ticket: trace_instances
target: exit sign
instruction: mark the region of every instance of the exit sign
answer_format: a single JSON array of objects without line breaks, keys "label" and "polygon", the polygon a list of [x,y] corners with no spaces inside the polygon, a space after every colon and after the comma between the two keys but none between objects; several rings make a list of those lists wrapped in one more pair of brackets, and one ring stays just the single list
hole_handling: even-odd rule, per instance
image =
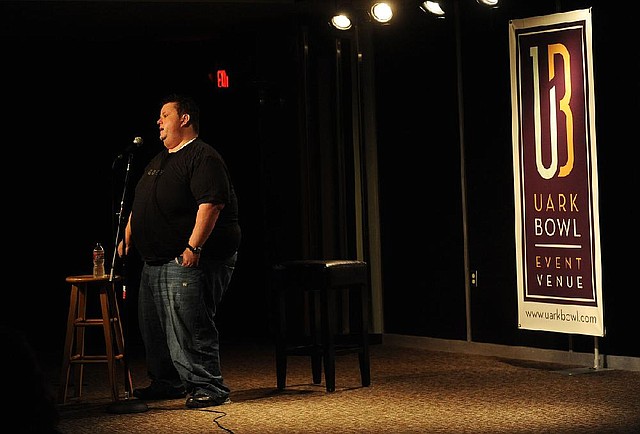
[{"label": "exit sign", "polygon": [[229,88],[229,77],[224,69],[220,69],[222,70],[217,70],[216,75],[216,83],[218,88]]}]

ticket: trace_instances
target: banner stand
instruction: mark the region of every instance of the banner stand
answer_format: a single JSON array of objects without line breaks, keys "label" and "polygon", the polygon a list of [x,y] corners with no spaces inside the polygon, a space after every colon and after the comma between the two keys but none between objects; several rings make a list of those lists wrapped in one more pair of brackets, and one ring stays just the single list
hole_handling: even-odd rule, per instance
[{"label": "banner stand", "polygon": [[588,367],[572,368],[564,370],[556,371],[559,373],[570,376],[579,374],[594,373],[596,372],[612,370],[612,368],[605,368],[600,364],[599,343],[598,336],[594,336],[594,363],[593,367]]},{"label": "banner stand", "polygon": [[[510,47],[516,262],[518,302],[518,328],[605,337],[599,222],[594,82],[591,21],[591,8],[509,21],[509,43]],[[594,370],[599,370],[598,342],[596,338]]]}]

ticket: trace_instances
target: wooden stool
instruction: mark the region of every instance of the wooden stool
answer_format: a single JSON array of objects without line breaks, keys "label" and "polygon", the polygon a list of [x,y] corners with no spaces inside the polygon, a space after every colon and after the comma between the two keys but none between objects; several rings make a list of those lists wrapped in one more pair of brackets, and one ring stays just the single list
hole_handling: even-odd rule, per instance
[{"label": "wooden stool", "polygon": [[[326,388],[327,392],[335,392],[335,355],[354,353],[358,353],[361,380],[362,386],[370,386],[370,363],[368,338],[369,302],[368,268],[366,262],[353,260],[296,260],[283,262],[274,266],[274,287],[276,306],[277,333],[276,340],[276,360],[277,388],[283,390],[286,386],[287,357],[291,355],[305,355],[311,357],[313,384],[320,384],[322,367],[324,366]],[[291,297],[296,295],[303,298],[307,315],[307,330],[302,333],[300,329],[288,330],[287,305],[291,306]],[[336,302],[338,293],[348,296],[347,301],[355,299],[354,303],[349,302],[347,319],[343,320],[349,331],[338,333],[337,328]],[[298,305],[293,306],[294,313],[300,314],[302,306]],[[319,315],[315,314],[319,308]]]},{"label": "wooden stool", "polygon": [[[109,276],[97,277],[90,275],[67,276],[66,282],[71,283],[70,299],[60,385],[58,401],[62,404],[66,403],[72,364],[74,368],[74,398],[80,398],[82,389],[84,364],[106,363],[108,368],[108,376],[111,388],[111,396],[114,402],[119,400],[116,369],[117,361],[124,366],[125,386],[126,392],[131,392],[132,388],[131,374],[124,358],[124,336],[115,289],[115,282],[121,279],[116,275],[111,282]],[[85,327],[102,327],[104,336],[104,354],[87,354],[85,344]],[[97,291],[96,298],[100,300],[101,318],[87,318],[87,299],[91,294],[92,290]]]}]

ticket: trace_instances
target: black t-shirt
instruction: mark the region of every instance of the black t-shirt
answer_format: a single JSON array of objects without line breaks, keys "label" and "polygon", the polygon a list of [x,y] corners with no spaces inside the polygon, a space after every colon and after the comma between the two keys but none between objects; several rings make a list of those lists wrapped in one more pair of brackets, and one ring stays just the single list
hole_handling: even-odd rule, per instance
[{"label": "black t-shirt", "polygon": [[231,256],[240,246],[241,232],[238,220],[238,203],[228,169],[221,155],[212,147],[200,139],[196,139],[177,152],[171,154],[165,149],[159,153],[149,162],[136,186],[132,209],[131,227],[133,243],[144,261],[154,261],[171,260],[183,252],[193,229],[199,204],[206,203],[225,204],[210,236],[202,247],[202,257],[221,259]]}]

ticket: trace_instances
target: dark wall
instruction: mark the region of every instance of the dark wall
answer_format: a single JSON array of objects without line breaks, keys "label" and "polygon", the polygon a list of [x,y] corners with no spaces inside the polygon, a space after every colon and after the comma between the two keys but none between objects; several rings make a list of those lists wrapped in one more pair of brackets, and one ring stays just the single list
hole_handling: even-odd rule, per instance
[{"label": "dark wall", "polygon": [[[517,329],[517,313],[508,25],[510,20],[592,7],[596,115],[605,333],[599,344],[609,354],[638,356],[637,331],[638,292],[633,290],[629,273],[631,261],[620,247],[637,245],[634,210],[616,199],[638,183],[627,149],[634,140],[632,130],[640,96],[638,56],[632,53],[639,37],[631,31],[629,14],[598,1],[502,1],[499,9],[484,11],[474,1],[460,1],[465,153],[468,213],[470,269],[478,271],[478,288],[471,288],[471,333],[472,341],[593,352],[593,337]],[[461,244],[462,220],[460,202],[459,149],[456,96],[456,73],[453,19],[435,20],[417,12],[404,15],[401,25],[376,30],[377,91],[384,277],[385,330],[390,333],[465,339],[463,252]]]},{"label": "dark wall", "polygon": [[[109,270],[114,251],[118,212],[123,195],[128,158],[115,158],[139,135],[145,144],[132,155],[127,190],[131,194],[144,165],[162,148],[156,124],[160,108],[160,98],[173,90],[192,94],[201,105],[201,136],[220,151],[229,166],[239,198],[243,241],[232,286],[219,313],[219,327],[224,338],[268,336],[268,265],[276,253],[297,242],[297,209],[286,188],[296,176],[296,34],[290,20],[290,11],[271,6],[257,23],[255,15],[204,4],[85,2],[10,2],[1,4],[3,66],[1,76],[11,120],[4,154],[6,163],[7,207],[13,217],[10,232],[16,240],[12,256],[19,257],[22,269],[36,279],[13,283],[3,322],[25,330],[38,348],[56,351],[62,349],[70,286],[65,283],[65,276],[91,273],[91,251],[98,240],[105,246]],[[137,341],[136,302],[140,262],[135,248],[126,261],[116,260],[116,272],[126,278],[128,294],[125,310],[130,321],[130,338]],[[229,75],[230,89],[217,89],[214,72],[223,67]],[[268,16],[275,16],[282,27],[274,31]],[[38,317],[39,321],[24,321],[25,315]],[[125,198],[125,216],[131,199]]]},{"label": "dark wall", "polygon": [[[310,209],[301,210],[301,144],[306,117],[305,102],[315,110],[331,108],[330,101],[305,101],[300,85],[300,33],[291,27],[293,8],[271,4],[256,12],[199,2],[184,5],[179,2],[1,2],[0,31],[3,62],[0,78],[5,86],[5,194],[12,248],[8,253],[33,280],[12,281],[3,322],[24,328],[39,349],[61,350],[69,291],[65,276],[90,273],[92,244],[101,240],[112,258],[116,212],[122,195],[125,161],[113,159],[139,135],[146,141],[133,157],[131,183],[151,156],[161,148],[156,127],[159,97],[174,89],[195,93],[203,108],[202,136],[223,153],[234,177],[242,208],[243,248],[232,287],[219,318],[222,337],[261,338],[268,335],[269,264],[300,253],[312,228],[306,228],[301,213],[324,210],[313,200]],[[501,9],[478,12],[475,1],[462,1],[463,88],[471,268],[479,270],[479,287],[472,290],[472,336],[474,341],[513,345],[592,351],[592,339],[517,329],[508,32],[508,19],[593,7],[596,104],[606,335],[601,348],[609,354],[640,356],[636,342],[638,293],[634,288],[629,251],[638,243],[632,223],[637,219],[627,192],[638,183],[630,154],[640,98],[637,35],[631,32],[627,12],[602,8],[600,1],[504,1]],[[452,20],[434,22],[416,8],[399,11],[392,25],[374,29],[377,137],[378,147],[385,332],[453,339],[466,338],[460,162],[454,31]],[[208,74],[220,67],[228,68],[232,90],[224,92],[215,88]],[[130,257],[124,270],[134,300],[140,263]],[[320,99],[331,91],[328,80],[319,80],[309,94]],[[311,126],[317,143],[336,136],[316,124]],[[314,122],[332,123],[333,113],[314,113]],[[268,20],[278,17],[286,26],[277,32]],[[310,51],[332,47],[312,43]],[[330,77],[332,70],[323,70],[316,78]],[[38,315],[39,321],[25,321],[24,317]]]},{"label": "dark wall", "polygon": [[457,124],[455,71],[455,48],[450,27],[443,21],[434,21],[431,26],[417,8],[404,10],[394,20],[393,25],[375,29],[376,95],[380,191],[385,332],[455,339],[465,339],[464,277],[460,180],[460,154],[457,139]]}]

